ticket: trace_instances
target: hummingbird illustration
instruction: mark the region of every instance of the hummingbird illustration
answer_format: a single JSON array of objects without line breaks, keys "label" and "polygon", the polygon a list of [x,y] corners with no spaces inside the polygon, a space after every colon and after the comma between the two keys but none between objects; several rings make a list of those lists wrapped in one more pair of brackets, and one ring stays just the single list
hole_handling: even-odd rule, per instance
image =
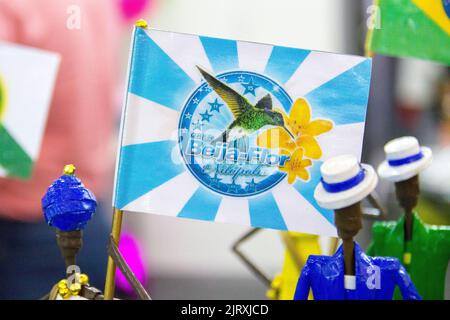
[{"label": "hummingbird illustration", "polygon": [[293,134],[286,128],[283,116],[280,112],[272,110],[272,99],[270,94],[266,95],[257,102],[256,105],[252,105],[246,98],[224,83],[197,66],[203,77],[212,88],[226,104],[234,116],[234,120],[221,135],[212,141],[213,145],[218,142],[230,142],[245,137],[267,125],[272,126],[277,126],[281,127],[293,138]]}]

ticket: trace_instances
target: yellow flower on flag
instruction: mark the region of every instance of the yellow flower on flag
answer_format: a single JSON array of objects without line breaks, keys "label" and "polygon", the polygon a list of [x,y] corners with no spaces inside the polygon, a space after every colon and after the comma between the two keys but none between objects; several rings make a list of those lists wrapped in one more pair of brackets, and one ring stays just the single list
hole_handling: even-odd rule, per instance
[{"label": "yellow flower on flag", "polygon": [[297,177],[305,181],[309,180],[309,173],[306,167],[311,166],[313,162],[309,159],[303,159],[304,153],[303,148],[297,148],[292,154],[290,159],[286,162],[284,167],[280,167],[280,171],[286,172],[288,175],[288,183],[293,184]]},{"label": "yellow flower on flag", "polygon": [[311,121],[311,109],[309,104],[304,98],[298,98],[295,102],[288,116],[282,112],[286,126],[293,133],[296,138],[295,142],[292,138],[283,128],[279,127],[269,129],[258,136],[257,141],[258,146],[266,148],[279,148],[282,154],[292,153],[297,147],[302,147],[304,150],[304,155],[309,158],[318,159],[322,156],[322,151],[315,137],[329,131],[333,128],[333,124],[331,121],[322,119],[316,119]]}]

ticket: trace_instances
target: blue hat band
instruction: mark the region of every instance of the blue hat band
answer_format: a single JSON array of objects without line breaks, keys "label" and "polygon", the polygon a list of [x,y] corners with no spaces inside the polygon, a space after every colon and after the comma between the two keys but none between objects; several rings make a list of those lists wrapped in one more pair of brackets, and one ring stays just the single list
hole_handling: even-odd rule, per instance
[{"label": "blue hat band", "polygon": [[399,159],[392,160],[388,160],[388,164],[391,166],[395,167],[404,165],[408,164],[421,160],[424,156],[421,150],[420,152],[414,155],[407,157]]},{"label": "blue hat band", "polygon": [[323,180],[323,178],[321,178],[321,182],[325,190],[330,193],[337,193],[341,192],[346,191],[356,186],[362,182],[364,180],[365,176],[365,171],[362,167],[357,175],[347,180],[337,183],[328,183]]}]

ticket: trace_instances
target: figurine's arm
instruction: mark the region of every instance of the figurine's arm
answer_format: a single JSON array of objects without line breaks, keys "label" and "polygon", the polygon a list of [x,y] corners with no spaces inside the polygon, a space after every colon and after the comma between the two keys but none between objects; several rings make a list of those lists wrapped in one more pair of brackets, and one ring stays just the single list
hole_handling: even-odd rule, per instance
[{"label": "figurine's arm", "polygon": [[268,287],[270,288],[271,286],[271,281],[269,277],[267,276],[254,264],[240,251],[239,247],[240,245],[251,237],[252,237],[262,229],[254,228],[256,229],[252,229],[236,241],[232,247],[232,250],[250,270]]},{"label": "figurine's arm", "polygon": [[364,207],[362,211],[363,217],[366,218],[377,220],[385,220],[387,217],[387,211],[383,205],[382,205],[378,195],[374,190],[372,193],[367,196],[367,199],[372,207],[373,208],[370,208]]},{"label": "figurine's arm", "polygon": [[308,297],[310,289],[311,282],[310,277],[310,269],[307,261],[305,266],[302,271],[301,275],[299,278],[294,296],[294,300],[308,300]]},{"label": "figurine's arm", "polygon": [[396,260],[397,267],[396,269],[395,278],[396,283],[398,286],[400,290],[403,297],[403,300],[421,300],[421,298],[409,276],[407,272],[403,266],[402,266],[398,260]]}]

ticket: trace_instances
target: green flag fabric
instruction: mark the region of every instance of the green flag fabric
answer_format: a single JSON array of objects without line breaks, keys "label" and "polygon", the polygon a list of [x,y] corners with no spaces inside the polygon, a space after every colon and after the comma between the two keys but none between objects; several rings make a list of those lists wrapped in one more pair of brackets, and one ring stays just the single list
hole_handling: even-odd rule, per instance
[{"label": "green flag fabric", "polygon": [[431,60],[450,65],[450,1],[446,0],[379,0],[375,2],[379,7],[380,28],[375,28],[370,36],[370,40],[369,49],[373,52],[381,54],[402,57],[414,57],[422,59]]}]

